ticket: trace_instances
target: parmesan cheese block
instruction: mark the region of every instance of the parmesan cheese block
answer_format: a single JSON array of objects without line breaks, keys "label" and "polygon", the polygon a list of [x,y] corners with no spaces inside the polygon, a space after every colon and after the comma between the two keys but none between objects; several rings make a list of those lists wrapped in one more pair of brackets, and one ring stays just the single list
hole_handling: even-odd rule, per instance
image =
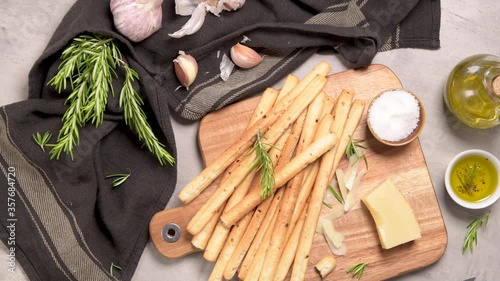
[{"label": "parmesan cheese block", "polygon": [[368,208],[375,221],[379,238],[383,249],[389,249],[407,242],[412,241],[421,237],[421,232],[420,227],[411,207],[406,200],[403,195],[390,179],[387,179],[362,200]]}]

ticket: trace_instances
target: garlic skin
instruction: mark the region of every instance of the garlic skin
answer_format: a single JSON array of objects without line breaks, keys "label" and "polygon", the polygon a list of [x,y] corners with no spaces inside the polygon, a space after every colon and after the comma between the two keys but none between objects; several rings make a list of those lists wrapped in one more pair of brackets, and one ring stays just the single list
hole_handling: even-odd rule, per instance
[{"label": "garlic skin", "polygon": [[110,0],[110,7],[116,29],[125,37],[134,42],[139,42],[147,38],[161,28],[162,18],[162,4],[163,0]]},{"label": "garlic skin", "polygon": [[219,67],[220,71],[220,76],[223,81],[227,81],[233,70],[235,65],[231,60],[226,54],[223,54],[223,56]]},{"label": "garlic skin", "polygon": [[187,90],[192,83],[193,83],[196,78],[198,71],[198,65],[195,59],[190,55],[185,54],[183,51],[179,51],[179,54],[177,58],[173,60],[174,65],[174,69],[177,77],[182,86],[186,87]]},{"label": "garlic skin", "polygon": [[175,11],[177,15],[186,16],[191,15],[190,19],[178,30],[168,35],[174,38],[179,38],[196,33],[203,25],[207,13],[211,13],[219,18],[221,11],[234,11],[240,9],[244,4],[246,0],[175,0]]},{"label": "garlic skin", "polygon": [[181,28],[181,29],[173,33],[169,33],[168,35],[174,38],[181,38],[187,35],[189,35],[193,34],[199,30],[202,26],[204,22],[207,12],[206,7],[208,7],[208,4],[204,3],[200,3],[193,11],[190,18]]},{"label": "garlic skin", "polygon": [[228,11],[232,11],[240,9],[245,3],[245,0],[220,0],[223,4],[225,10]]},{"label": "garlic skin", "polygon": [[230,51],[231,58],[234,63],[238,66],[242,68],[251,68],[257,65],[262,61],[262,57],[255,51],[251,48],[246,46],[239,43],[238,43],[232,47]]},{"label": "garlic skin", "polygon": [[175,0],[175,12],[177,15],[186,16],[191,15],[194,11],[194,10],[197,6],[199,4],[198,0]]}]

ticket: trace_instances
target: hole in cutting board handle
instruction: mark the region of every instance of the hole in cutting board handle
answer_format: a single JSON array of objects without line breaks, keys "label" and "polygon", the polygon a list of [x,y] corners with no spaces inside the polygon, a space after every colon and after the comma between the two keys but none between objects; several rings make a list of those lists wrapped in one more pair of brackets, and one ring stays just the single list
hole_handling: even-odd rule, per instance
[{"label": "hole in cutting board handle", "polygon": [[174,243],[179,240],[179,239],[181,235],[181,230],[179,226],[177,224],[173,223],[169,223],[164,226],[162,230],[162,236],[165,242],[166,241],[168,243]]}]

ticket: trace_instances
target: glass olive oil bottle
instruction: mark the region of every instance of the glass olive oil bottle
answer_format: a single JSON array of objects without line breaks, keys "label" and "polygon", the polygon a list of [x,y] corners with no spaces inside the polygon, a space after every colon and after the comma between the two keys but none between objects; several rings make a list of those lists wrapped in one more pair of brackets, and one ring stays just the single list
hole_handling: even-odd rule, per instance
[{"label": "glass olive oil bottle", "polygon": [[500,57],[483,54],[479,54],[467,58],[457,64],[450,74],[448,78],[445,90],[445,101],[449,109],[457,118],[470,127],[484,129],[493,127],[500,124]]}]

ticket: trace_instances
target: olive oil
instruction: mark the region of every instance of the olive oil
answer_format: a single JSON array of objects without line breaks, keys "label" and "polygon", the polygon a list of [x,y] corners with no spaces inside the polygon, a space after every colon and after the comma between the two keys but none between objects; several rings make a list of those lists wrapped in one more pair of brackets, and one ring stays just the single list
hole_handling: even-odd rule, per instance
[{"label": "olive oil", "polygon": [[452,113],[461,121],[471,127],[484,129],[492,127],[500,124],[500,92],[499,88],[500,82],[500,58],[492,55],[484,55],[482,54],[469,57],[457,64],[450,74],[447,81],[445,92],[445,102]]},{"label": "olive oil", "polygon": [[477,202],[485,200],[493,194],[498,185],[498,172],[492,162],[487,157],[476,155],[469,155],[459,160],[451,169],[451,177],[450,182],[453,190],[457,196],[466,201],[471,202]]}]

